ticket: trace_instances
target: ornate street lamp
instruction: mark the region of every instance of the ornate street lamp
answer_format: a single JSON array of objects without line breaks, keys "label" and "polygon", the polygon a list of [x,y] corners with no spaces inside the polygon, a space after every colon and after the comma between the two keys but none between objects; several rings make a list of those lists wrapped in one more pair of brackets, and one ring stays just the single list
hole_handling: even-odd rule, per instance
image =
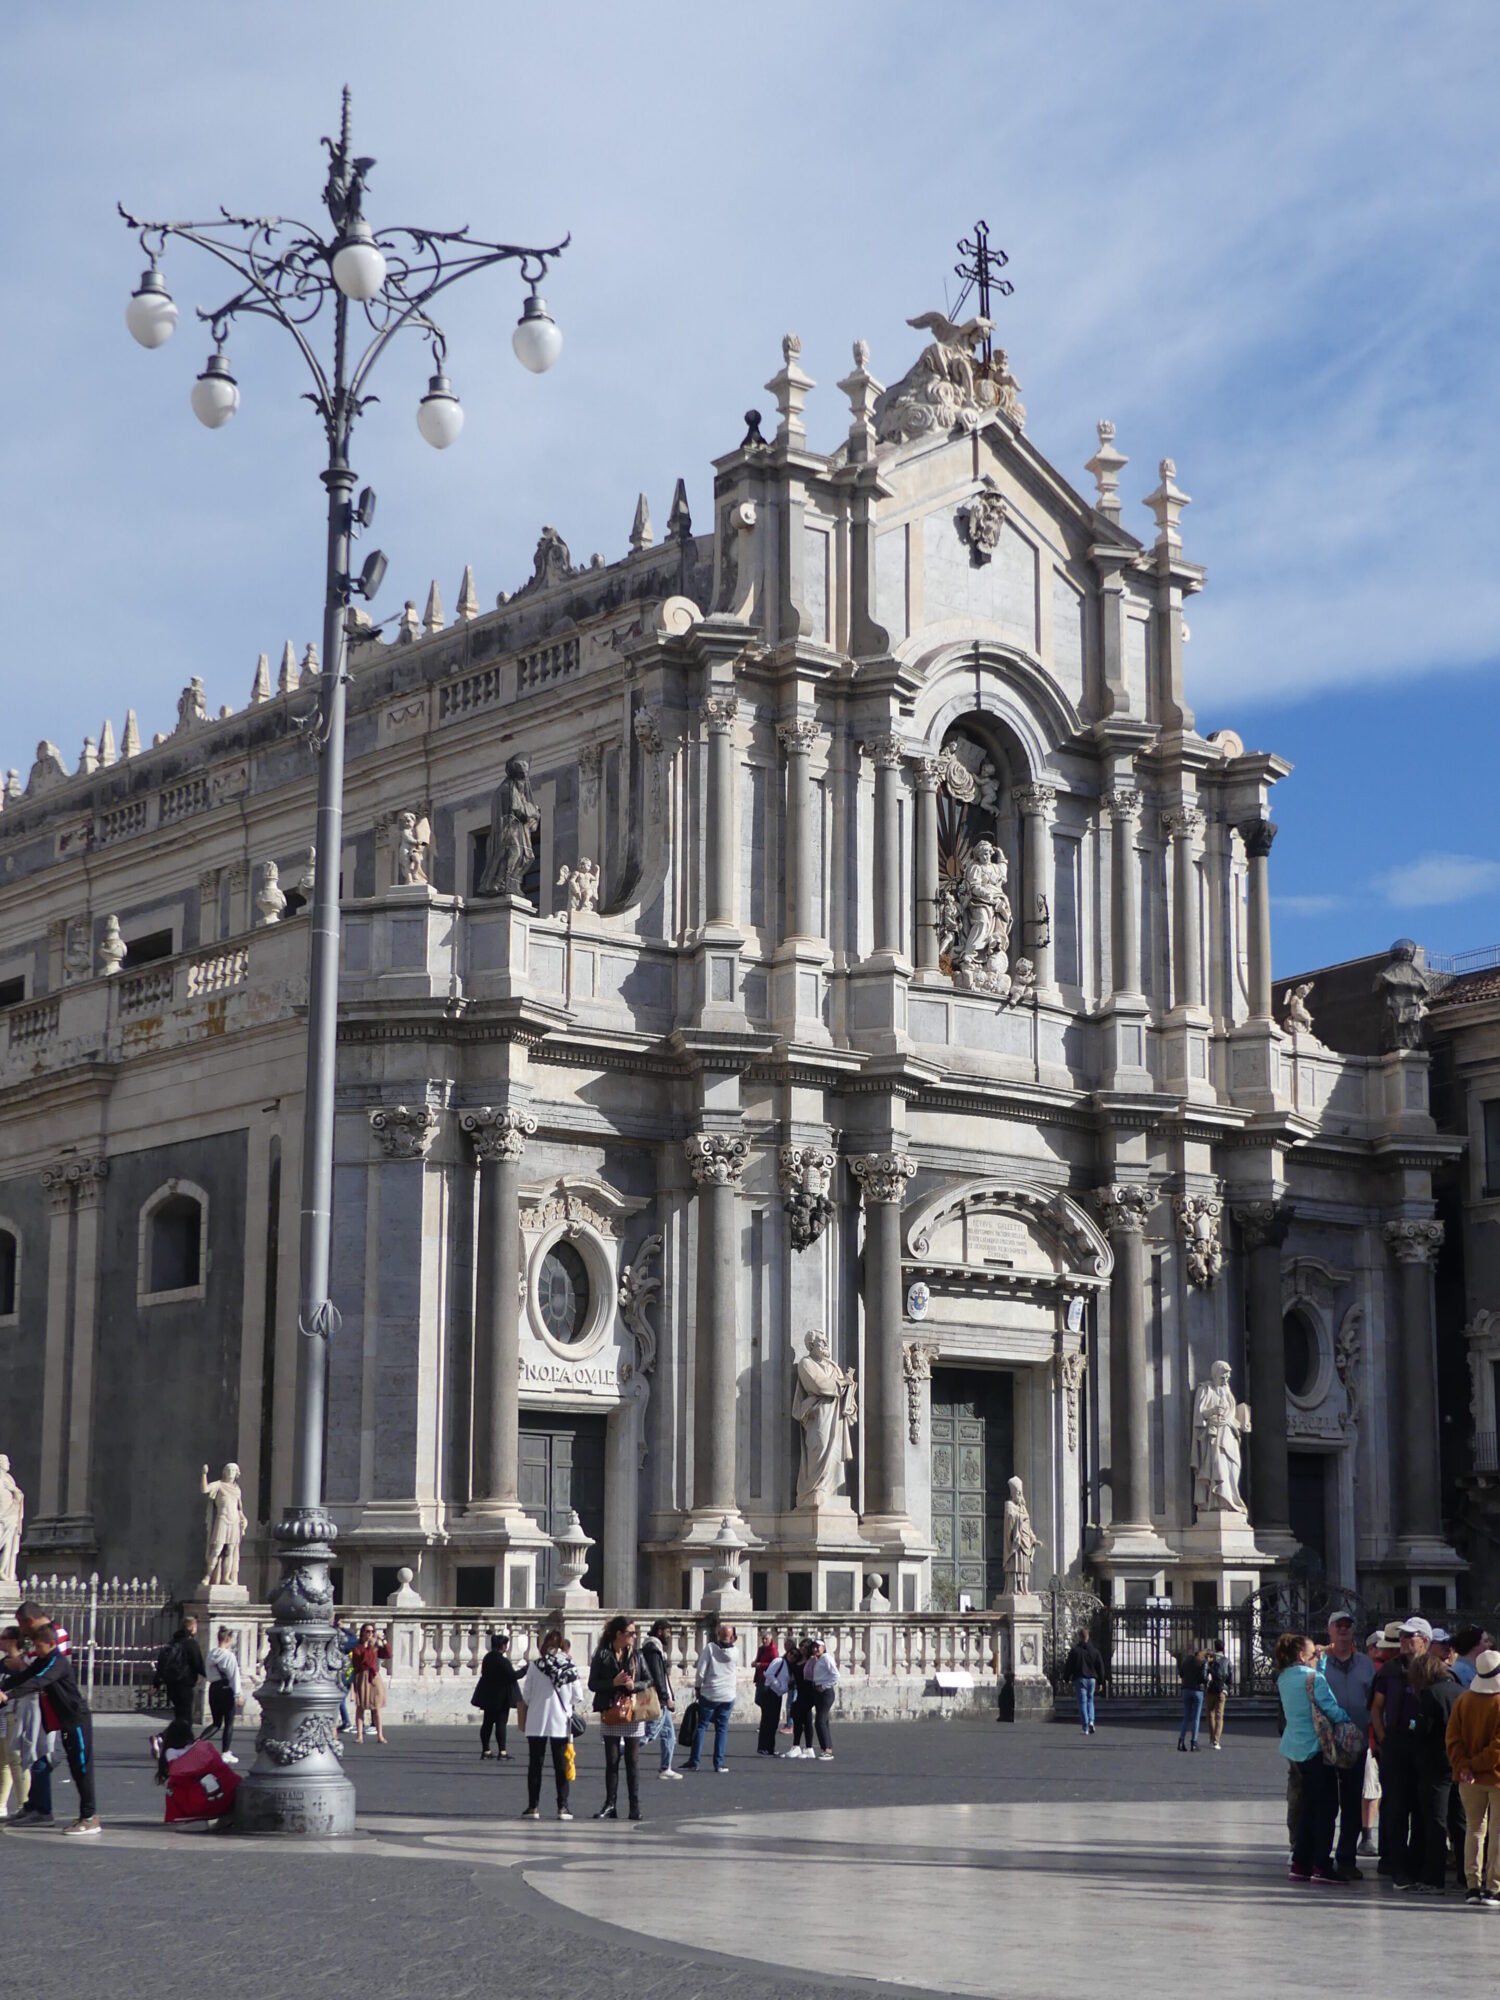
[{"label": "ornate street lamp", "polygon": [[[191,388],[192,411],[211,430],[229,421],[241,397],[225,351],[230,325],[251,316],[276,321],[292,336],[314,379],[310,395],[327,435],[327,558],[322,677],[305,729],[320,760],[310,941],[309,1016],[303,1165],[296,1456],[292,1499],[274,1533],[282,1575],[270,1598],[273,1614],[256,1757],[235,1798],[240,1830],[347,1835],[354,1827],[354,1788],[341,1768],[337,1729],[342,1667],[329,1571],[336,1531],[322,1504],[327,1348],[341,1321],[329,1295],[347,627],[353,595],[374,596],[387,565],[375,550],[357,577],[350,570],[352,536],[373,519],[374,496],[366,489],[356,508],[349,445],[372,369],[396,333],[411,325],[431,346],[435,373],[416,415],[424,438],[440,449],[457,439],[464,415],[445,373],[446,339],[427,309],[436,295],[461,278],[494,264],[516,262],[530,291],[513,339],[518,358],[536,373],[554,362],[562,340],[536,289],[569,240],[544,249],[480,241],[465,230],[373,229],[361,212],[372,159],[351,155],[348,88],[344,90],[340,139],[323,141],[331,158],[323,199],[333,226],[330,240],[294,219],[232,216],[202,223],[145,221],[119,209],[150,261],[126,310],[127,327],[142,347],[156,348],[169,339],[178,317],[159,267],[168,238],[193,243],[231,267],[240,288],[219,308],[198,315],[211,329],[215,349]],[[331,367],[312,344],[311,325],[330,302],[334,311]]]}]

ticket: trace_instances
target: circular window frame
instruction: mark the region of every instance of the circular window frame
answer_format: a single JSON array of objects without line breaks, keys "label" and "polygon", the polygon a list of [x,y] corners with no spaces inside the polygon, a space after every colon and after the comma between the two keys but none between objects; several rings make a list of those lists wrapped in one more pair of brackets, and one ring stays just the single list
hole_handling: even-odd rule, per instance
[{"label": "circular window frame", "polygon": [[[593,1230],[579,1224],[555,1223],[533,1239],[527,1265],[526,1299],[529,1328],[536,1341],[559,1359],[578,1362],[593,1357],[605,1343],[613,1313],[616,1290],[614,1267],[606,1244]],[[581,1256],[591,1289],[587,1319],[575,1340],[560,1343],[547,1326],[541,1313],[540,1282],[543,1262],[559,1241],[565,1241]]]},{"label": "circular window frame", "polygon": [[1304,1296],[1299,1296],[1287,1302],[1283,1309],[1283,1324],[1294,1313],[1300,1316],[1311,1337],[1313,1365],[1308,1386],[1301,1392],[1293,1391],[1288,1383],[1284,1388],[1289,1403],[1302,1410],[1315,1410],[1326,1400],[1334,1377],[1333,1343],[1321,1313],[1313,1302]]}]

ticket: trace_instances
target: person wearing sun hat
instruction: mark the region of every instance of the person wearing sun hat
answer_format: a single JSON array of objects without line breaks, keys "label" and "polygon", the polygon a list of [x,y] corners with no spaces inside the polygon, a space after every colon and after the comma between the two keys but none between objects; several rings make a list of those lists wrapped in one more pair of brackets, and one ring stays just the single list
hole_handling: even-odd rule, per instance
[{"label": "person wearing sun hat", "polygon": [[1379,1748],[1382,1790],[1378,1872],[1401,1886],[1422,1876],[1423,1822],[1418,1803],[1413,1729],[1419,1696],[1410,1679],[1412,1665],[1427,1652],[1432,1629],[1428,1620],[1414,1614],[1403,1621],[1394,1620],[1385,1627],[1388,1642],[1394,1631],[1400,1654],[1389,1660],[1377,1676],[1370,1706],[1372,1730]]},{"label": "person wearing sun hat", "polygon": [[1454,1703],[1446,1731],[1446,1749],[1461,1798],[1466,1822],[1465,1854],[1466,1901],[1473,1906],[1500,1908],[1500,1651],[1488,1650],[1478,1653],[1472,1682]]}]

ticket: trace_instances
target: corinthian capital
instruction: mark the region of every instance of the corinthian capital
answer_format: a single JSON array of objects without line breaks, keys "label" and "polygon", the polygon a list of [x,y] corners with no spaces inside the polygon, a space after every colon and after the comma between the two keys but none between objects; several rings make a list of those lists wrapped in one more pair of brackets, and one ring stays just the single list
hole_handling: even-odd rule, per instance
[{"label": "corinthian capital", "polygon": [[1280,1247],[1284,1242],[1292,1220],[1292,1212],[1288,1204],[1269,1201],[1251,1201],[1234,1204],[1233,1215],[1240,1228],[1246,1249],[1252,1251],[1266,1247]]},{"label": "corinthian capital", "polygon": [[1387,1246],[1400,1263],[1427,1263],[1434,1259],[1443,1242],[1445,1233],[1443,1223],[1435,1220],[1401,1218],[1382,1225],[1382,1235]]},{"label": "corinthian capital", "polygon": [[895,734],[886,734],[863,741],[862,749],[878,768],[899,769],[905,754],[905,746],[902,738]]},{"label": "corinthian capital", "polygon": [[896,1152],[885,1152],[851,1156],[848,1164],[860,1187],[866,1203],[898,1203],[902,1200],[907,1183],[917,1173],[917,1162],[908,1155]]},{"label": "corinthian capital", "polygon": [[1050,784],[1038,783],[1015,787],[1012,795],[1017,808],[1024,814],[1035,815],[1050,819],[1055,812],[1057,796],[1056,788]]},{"label": "corinthian capital", "polygon": [[818,736],[818,725],[816,721],[807,717],[777,724],[777,736],[783,750],[788,755],[808,753]]},{"label": "corinthian capital", "polygon": [[738,711],[738,697],[733,694],[721,695],[711,695],[705,698],[702,705],[703,718],[711,734],[729,734]]},{"label": "corinthian capital", "polygon": [[737,1136],[711,1133],[700,1133],[689,1136],[684,1142],[687,1159],[696,1187],[728,1186],[738,1191],[742,1188],[742,1176],[749,1149],[747,1140]]},{"label": "corinthian capital", "polygon": [[1201,833],[1205,824],[1205,814],[1195,807],[1185,805],[1165,809],[1161,816],[1163,830],[1170,837],[1182,836],[1190,841],[1196,839]]},{"label": "corinthian capital", "polygon": [[434,1106],[423,1104],[414,1106],[400,1105],[379,1107],[369,1113],[370,1125],[388,1159],[401,1160],[425,1159],[440,1122],[441,1114]]},{"label": "corinthian capital", "polygon": [[1141,792],[1133,789],[1120,789],[1103,794],[1102,804],[1116,822],[1135,822],[1139,820],[1142,807]]},{"label": "corinthian capital", "polygon": [[1238,829],[1245,846],[1249,858],[1267,858],[1278,831],[1277,825],[1267,819],[1258,818],[1242,823]]},{"label": "corinthian capital", "polygon": [[1095,1191],[1094,1202],[1103,1224],[1109,1233],[1142,1234],[1156,1198],[1149,1185],[1137,1182],[1110,1183]]},{"label": "corinthian capital", "polygon": [[460,1127],[473,1144],[480,1161],[518,1162],[523,1154],[526,1140],[535,1135],[538,1120],[524,1112],[506,1108],[477,1107],[460,1113]]}]

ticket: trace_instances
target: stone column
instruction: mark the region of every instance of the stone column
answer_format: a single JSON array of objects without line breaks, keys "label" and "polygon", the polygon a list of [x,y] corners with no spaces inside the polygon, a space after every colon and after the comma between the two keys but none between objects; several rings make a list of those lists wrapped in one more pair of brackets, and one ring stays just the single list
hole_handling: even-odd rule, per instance
[{"label": "stone column", "polygon": [[1396,1415],[1396,1484],[1399,1532],[1405,1537],[1441,1542],[1442,1534],[1432,1264],[1444,1238],[1444,1224],[1431,1219],[1402,1219],[1384,1224],[1381,1235],[1397,1261],[1399,1273],[1399,1405]]},{"label": "stone column", "polygon": [[1245,844],[1249,867],[1249,930],[1248,943],[1250,1019],[1258,1021],[1272,1021],[1271,936],[1268,859],[1278,828],[1267,819],[1257,819],[1241,825],[1238,830]]},{"label": "stone column", "polygon": [[98,1305],[100,1270],[101,1209],[109,1162],[101,1157],[82,1162],[76,1189],[71,1375],[66,1462],[65,1504],[68,1517],[92,1536],[92,1436],[95,1404],[94,1385],[98,1335]]},{"label": "stone column", "polygon": [[939,859],[937,800],[938,768],[937,758],[924,755],[913,760],[916,782],[917,813],[916,836],[916,861],[917,969],[919,973],[936,973],[939,968],[939,943],[936,914]]},{"label": "stone column", "polygon": [[1249,1435],[1250,1507],[1258,1538],[1283,1536],[1291,1538],[1287,1449],[1285,1344],[1281,1276],[1281,1252],[1292,1217],[1290,1208],[1270,1202],[1253,1202],[1234,1207],[1246,1252],[1247,1349],[1253,1426]]},{"label": "stone column", "polygon": [[1149,1528],[1152,1522],[1148,1427],[1148,1347],[1145,1311],[1145,1265],[1144,1230],[1155,1196],[1147,1185],[1129,1182],[1111,1184],[1098,1197],[1098,1207],[1114,1251],[1110,1314],[1110,1387],[1112,1530]]},{"label": "stone column", "polygon": [[1140,867],[1136,844],[1141,811],[1141,795],[1137,790],[1127,789],[1107,793],[1103,802],[1111,816],[1113,828],[1113,878],[1114,990],[1117,995],[1139,997],[1141,990],[1140,937]]},{"label": "stone column", "polygon": [[739,1136],[705,1132],[692,1135],[683,1143],[696,1187],[698,1204],[695,1357],[693,1511],[736,1512],[736,1430],[738,1383],[737,1301],[740,1260],[737,1203],[749,1144]]},{"label": "stone column", "polygon": [[526,1140],[538,1129],[535,1118],[513,1109],[480,1108],[461,1113],[461,1126],[474,1145],[479,1161],[478,1243],[475,1298],[472,1498],[506,1508],[519,1507],[520,1229],[519,1168]]},{"label": "stone column", "polygon": [[1056,788],[1040,783],[1015,789],[1015,804],[1025,818],[1023,909],[1019,932],[1022,951],[1032,959],[1037,990],[1050,992],[1054,985],[1053,909],[1054,879],[1051,827],[1055,816]]},{"label": "stone column", "polygon": [[67,1348],[73,1200],[84,1162],[64,1159],[39,1175],[50,1210],[41,1432],[39,1505],[33,1510],[39,1517],[55,1520],[63,1511],[68,1390]]},{"label": "stone column", "polygon": [[818,731],[815,720],[801,719],[779,725],[777,734],[787,758],[786,824],[786,935],[795,939],[813,936],[813,856],[809,754]]},{"label": "stone column", "polygon": [[1174,1004],[1179,1008],[1199,1008],[1203,1005],[1198,868],[1199,844],[1205,822],[1203,812],[1185,805],[1163,813],[1163,825],[1173,842],[1174,866]]},{"label": "stone column", "polygon": [[874,934],[873,947],[876,953],[900,953],[900,901],[899,772],[904,753],[901,739],[892,733],[869,742],[865,747],[875,764],[874,892],[873,903]]},{"label": "stone column", "polygon": [[865,1442],[865,1514],[881,1519],[906,1515],[905,1465],[906,1407],[902,1336],[903,1314],[900,1227],[902,1201],[907,1183],[918,1170],[912,1157],[895,1151],[851,1157],[849,1164],[864,1197],[866,1224],[864,1255],[865,1354],[861,1387]]},{"label": "stone column", "polygon": [[703,702],[703,713],[708,732],[707,813],[705,835],[705,923],[730,927],[734,921],[735,900],[734,891],[735,857],[734,826],[734,756],[732,730],[738,707],[736,695],[709,695]]}]

